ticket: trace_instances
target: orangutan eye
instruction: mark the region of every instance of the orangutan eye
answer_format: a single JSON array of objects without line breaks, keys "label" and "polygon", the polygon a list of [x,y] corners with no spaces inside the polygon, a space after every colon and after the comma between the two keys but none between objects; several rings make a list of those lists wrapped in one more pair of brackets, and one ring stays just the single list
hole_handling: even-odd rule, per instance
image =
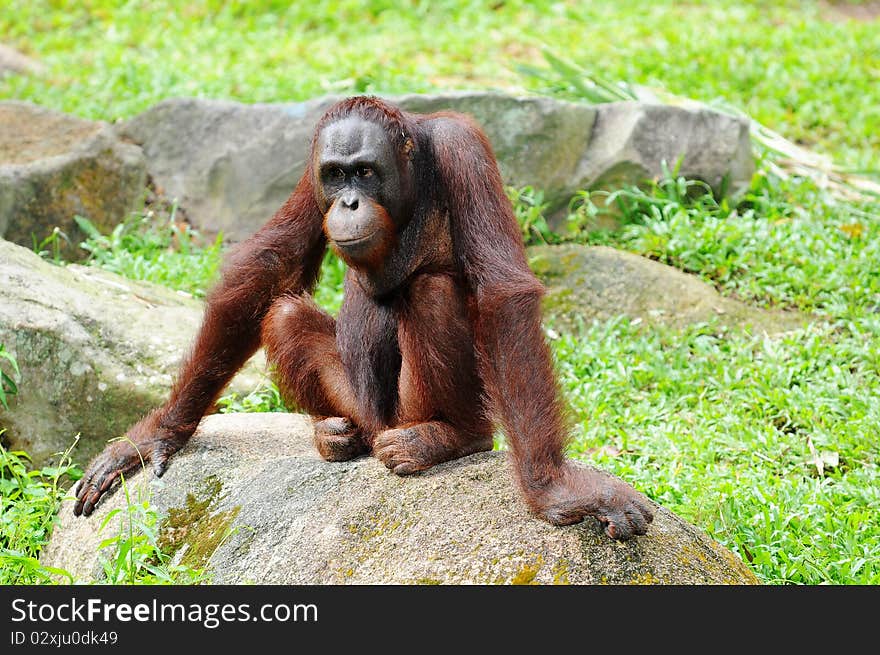
[{"label": "orangutan eye", "polygon": [[345,180],[345,173],[339,166],[333,166],[322,169],[322,178],[325,182],[339,184]]},{"label": "orangutan eye", "polygon": [[367,178],[371,177],[374,173],[371,167],[366,166],[362,166],[357,169],[356,173],[358,177]]}]

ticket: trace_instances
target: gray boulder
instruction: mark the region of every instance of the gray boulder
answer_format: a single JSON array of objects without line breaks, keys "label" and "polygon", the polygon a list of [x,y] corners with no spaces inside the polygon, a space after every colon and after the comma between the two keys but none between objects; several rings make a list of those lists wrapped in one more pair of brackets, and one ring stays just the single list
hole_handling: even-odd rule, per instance
[{"label": "gray boulder", "polygon": [[[752,160],[748,122],[711,110],[626,102],[589,106],[538,97],[519,97],[487,92],[462,92],[437,95],[408,95],[387,97],[407,111],[432,112],[447,109],[471,114],[483,126],[491,141],[505,181],[517,187],[530,185],[545,192],[551,214],[563,212],[571,197],[580,189],[615,188],[660,175],[664,159],[672,168],[679,156],[684,156],[680,173],[707,181],[720,192],[722,178],[730,179],[726,189],[734,192],[751,180]],[[167,198],[177,199],[195,225],[209,232],[223,231],[231,240],[243,239],[265,222],[287,198],[305,168],[312,133],[319,116],[340,97],[323,97],[303,103],[246,105],[225,101],[171,98],[120,125],[121,135],[143,146],[152,180]]]},{"label": "gray boulder", "polygon": [[596,125],[597,107],[556,100],[543,97],[521,97],[485,92],[464,92],[438,95],[407,95],[390,98],[406,110],[419,113],[432,113],[447,109],[471,115],[483,128],[489,138],[505,182],[517,187],[529,185],[541,190],[551,209],[566,205],[573,194],[583,187],[574,185],[573,172],[577,171],[581,160],[589,149]]},{"label": "gray boulder", "polygon": [[579,162],[573,177],[577,188],[596,189],[612,189],[662,175],[661,163],[665,161],[670,170],[679,164],[678,174],[690,179],[699,179],[709,184],[718,196],[724,191],[736,195],[749,187],[754,169],[748,120],[699,106],[684,107],[636,102],[616,102],[596,106],[597,113],[591,141]]},{"label": "gray boulder", "polygon": [[[659,507],[647,535],[625,543],[610,541],[592,518],[576,526],[556,528],[529,515],[510,478],[505,455],[497,451],[473,455],[408,478],[394,476],[374,457],[339,464],[321,461],[311,444],[311,426],[306,416],[286,414],[234,414],[205,417],[194,439],[175,457],[164,477],[156,480],[151,472],[135,474],[128,483],[133,503],[145,498],[164,516],[158,538],[165,552],[176,552],[180,562],[206,569],[216,584],[462,584],[466,583],[529,584],[755,584],[757,578],[737,556],[665,509]],[[119,530],[126,511],[100,532],[98,528],[111,511],[125,508],[125,494],[116,492],[102,503],[90,518],[74,518],[70,500],[62,505],[59,522],[41,556],[42,564],[67,570],[79,581],[95,580],[101,575],[99,543]]]},{"label": "gray boulder", "polygon": [[73,247],[65,246],[62,252],[67,256],[80,257],[83,253],[75,247],[83,237],[73,218],[77,214],[88,218],[102,230],[108,231],[136,208],[144,193],[146,180],[146,168],[140,148],[119,139],[107,123],[89,121],[24,102],[0,101],[0,238],[31,247],[34,238],[39,242],[51,234],[56,226],[69,236]]},{"label": "gray boulder", "polygon": [[490,139],[505,181],[517,187],[530,185],[543,191],[551,212],[565,206],[578,190],[612,190],[661,176],[664,161],[671,170],[681,156],[679,175],[707,182],[715,192],[738,193],[750,184],[754,168],[748,122],[706,107],[682,107],[633,101],[586,105],[539,97],[522,97],[483,92],[465,92],[439,95],[408,95],[389,98],[408,111],[427,113],[449,109],[472,115],[484,128]]},{"label": "gray boulder", "polygon": [[[47,263],[28,249],[0,240],[0,341],[16,357],[21,371],[18,394],[11,397],[9,411],[0,408],[0,428],[7,428],[2,440],[10,447],[27,451],[38,465],[70,446],[78,432],[82,436],[72,457],[82,463],[101,450],[108,439],[118,437],[138,419],[167,398],[177,366],[185,354],[201,320],[202,308],[200,301],[156,285],[128,280],[102,270],[75,265],[60,267]],[[262,380],[262,366],[259,359],[243,370],[232,384],[236,391],[249,392]]]},{"label": "gray boulder", "polygon": [[810,319],[797,312],[760,309],[720,295],[713,287],[695,276],[647,258],[608,247],[566,244],[550,246],[534,246],[527,249],[530,267],[548,288],[544,303],[544,316],[562,329],[571,329],[581,322],[588,326],[594,320],[603,321],[621,315],[653,324],[661,324],[679,328],[692,324],[716,319],[723,325],[743,327],[772,334],[803,327]]},{"label": "gray boulder", "polygon": [[215,234],[222,231],[227,238],[236,242],[246,238],[270,218],[293,190],[306,164],[312,132],[319,117],[334,101],[332,97],[288,105],[246,105],[234,102],[183,98],[166,100],[118,126],[121,136],[142,145],[150,177],[158,193],[171,200],[177,200],[191,222],[204,232]]}]

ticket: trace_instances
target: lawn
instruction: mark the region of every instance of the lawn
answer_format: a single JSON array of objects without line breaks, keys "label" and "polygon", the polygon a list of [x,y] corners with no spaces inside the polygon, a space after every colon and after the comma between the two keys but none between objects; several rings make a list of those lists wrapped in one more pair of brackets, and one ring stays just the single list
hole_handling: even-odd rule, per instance
[{"label": "lawn", "polygon": [[50,71],[43,78],[12,78],[0,83],[0,97],[22,98],[92,118],[108,120],[130,116],[169,96],[194,96],[264,102],[300,100],[324,93],[418,92],[439,88],[474,88],[535,89],[536,83],[520,76],[515,65],[541,61],[540,49],[545,45],[606,78],[627,80],[705,101],[720,98],[793,139],[834,155],[843,164],[856,168],[878,167],[880,124],[877,82],[880,69],[880,32],[875,21],[842,21],[843,12],[828,4],[794,0],[773,2],[619,0],[615,3],[506,0],[501,2],[345,0],[292,3],[280,1],[150,0],[121,3],[110,0],[11,0],[0,5],[0,33],[7,44],[39,57]]},{"label": "lawn", "polygon": [[[772,338],[704,323],[683,331],[644,328],[622,318],[587,327],[577,335],[554,334],[551,343],[575,424],[572,453],[617,473],[739,554],[766,583],[880,584],[880,442],[876,434],[880,412],[880,198],[845,199],[809,180],[774,175],[774,154],[762,153],[750,191],[736,205],[682,196],[673,182],[619,196],[629,223],[620,232],[564,235],[582,242],[608,244],[657,259],[702,277],[725,293],[758,305],[797,309],[814,317],[811,327]],[[43,61],[46,75],[0,79],[0,98],[21,98],[88,117],[109,120],[130,116],[167,97],[184,95],[266,102],[300,100],[324,93],[407,92],[455,88],[497,88],[578,98],[564,78],[548,81],[522,72],[520,65],[545,66],[543,47],[602,78],[625,81],[739,109],[764,125],[852,170],[880,169],[880,20],[846,20],[846,14],[872,15],[874,5],[818,3],[656,2],[345,2],[187,2],[55,2],[14,0],[0,7],[0,32],[5,42]],[[126,234],[92,239],[93,264],[202,294],[221,254],[217,243],[170,253],[168,226],[135,222]],[[338,306],[341,268],[329,259],[317,296],[326,307]],[[45,536],[45,521],[38,517],[41,533],[0,535],[0,545],[35,554]],[[228,399],[228,407],[261,407],[259,402]],[[46,480],[47,494],[56,488],[52,470]],[[185,274],[194,264],[204,275]]]}]

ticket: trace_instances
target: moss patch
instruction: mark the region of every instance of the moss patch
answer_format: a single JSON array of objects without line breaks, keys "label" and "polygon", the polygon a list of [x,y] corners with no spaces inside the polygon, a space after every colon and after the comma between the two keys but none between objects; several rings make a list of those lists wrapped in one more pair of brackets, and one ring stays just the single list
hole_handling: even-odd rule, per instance
[{"label": "moss patch", "polygon": [[538,555],[534,562],[530,563],[524,564],[513,577],[509,583],[513,585],[525,585],[536,584],[535,579],[543,566],[544,562],[543,556]]},{"label": "moss patch", "polygon": [[571,585],[568,575],[569,567],[569,563],[566,559],[561,559],[552,567],[553,581],[553,585]]},{"label": "moss patch", "polygon": [[662,584],[662,580],[654,575],[650,572],[642,572],[634,575],[630,581],[630,584],[635,585],[653,585]]},{"label": "moss patch", "polygon": [[401,525],[401,520],[377,514],[367,518],[363,523],[353,523],[348,525],[348,530],[351,534],[359,536],[362,540],[367,541],[383,535],[387,532],[392,532],[398,529]]},{"label": "moss patch", "polygon": [[760,584],[754,573],[738,558],[730,551],[711,541],[707,546],[712,549],[712,553],[703,552],[699,545],[686,545],[682,547],[680,560],[684,566],[691,567],[698,561],[699,566],[705,573],[707,579],[716,580],[721,583],[728,584]]},{"label": "moss patch", "polygon": [[186,548],[180,563],[194,568],[203,567],[230,532],[229,528],[241,509],[239,505],[227,510],[216,511],[217,507],[224,497],[222,481],[214,474],[204,479],[200,490],[195,494],[188,494],[183,508],[171,508],[160,526],[159,545],[163,552],[177,554],[181,549]]}]

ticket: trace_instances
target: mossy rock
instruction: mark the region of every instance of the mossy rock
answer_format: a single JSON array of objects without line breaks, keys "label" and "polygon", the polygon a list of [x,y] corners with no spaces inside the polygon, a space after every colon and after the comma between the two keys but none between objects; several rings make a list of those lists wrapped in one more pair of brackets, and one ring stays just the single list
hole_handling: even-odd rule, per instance
[{"label": "mossy rock", "polygon": [[101,230],[108,231],[134,211],[143,197],[146,184],[146,165],[142,151],[138,146],[120,139],[109,124],[98,121],[89,121],[25,102],[0,101],[0,237],[28,247],[50,236],[58,226],[69,238],[60,242],[66,258],[81,258],[86,253],[75,246],[86,237],[74,221],[75,214],[88,218]]},{"label": "mossy rock", "polygon": [[[371,456],[344,463],[326,463],[314,452],[310,419],[294,414],[231,414],[206,417],[192,441],[176,456],[162,479],[141,472],[129,480],[129,493],[136,498],[148,495],[152,505],[166,517],[160,532],[163,545],[196,566],[204,566],[214,583],[249,584],[754,584],[758,580],[738,557],[694,527],[660,506],[646,535],[621,544],[608,538],[594,519],[559,529],[529,515],[512,481],[504,453],[496,451],[469,456],[408,478],[396,477]],[[42,555],[43,564],[66,569],[79,580],[88,581],[100,576],[98,544],[115,528],[115,520],[100,534],[97,529],[111,511],[125,507],[125,495],[118,491],[102,502],[90,518],[74,518],[70,501],[61,508],[60,521]]]},{"label": "mossy rock", "polygon": [[623,315],[646,324],[657,324],[679,328],[698,323],[713,322],[730,327],[774,334],[802,327],[810,322],[810,318],[798,312],[762,309],[721,295],[710,285],[695,276],[641,256],[607,247],[566,244],[528,247],[529,266],[548,288],[543,305],[546,318],[556,327],[567,330]]},{"label": "mossy rock", "polygon": [[[100,269],[78,265],[58,266],[48,263],[28,249],[0,239],[0,342],[15,356],[20,368],[19,393],[9,398],[9,410],[0,409],[0,427],[7,430],[1,437],[6,447],[28,451],[37,466],[46,463],[81,436],[72,457],[81,464],[102,450],[108,439],[120,437],[136,421],[167,398],[181,360],[188,351],[202,318],[203,304],[192,297],[153,284],[129,280]],[[249,392],[264,378],[264,361],[260,355],[233,380],[233,390]]]}]

